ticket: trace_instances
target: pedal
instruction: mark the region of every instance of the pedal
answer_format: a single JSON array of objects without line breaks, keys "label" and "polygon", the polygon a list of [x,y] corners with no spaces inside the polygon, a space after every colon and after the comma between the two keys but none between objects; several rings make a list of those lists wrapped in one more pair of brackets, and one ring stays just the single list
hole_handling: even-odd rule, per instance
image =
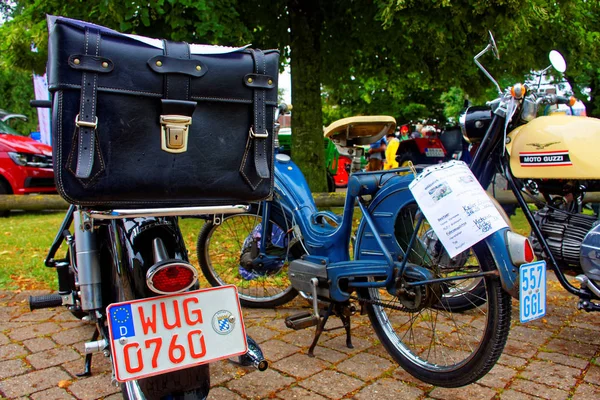
[{"label": "pedal", "polygon": [[319,322],[320,319],[311,312],[304,312],[290,316],[285,319],[285,323],[287,327],[296,330],[304,329],[312,326],[316,326]]}]

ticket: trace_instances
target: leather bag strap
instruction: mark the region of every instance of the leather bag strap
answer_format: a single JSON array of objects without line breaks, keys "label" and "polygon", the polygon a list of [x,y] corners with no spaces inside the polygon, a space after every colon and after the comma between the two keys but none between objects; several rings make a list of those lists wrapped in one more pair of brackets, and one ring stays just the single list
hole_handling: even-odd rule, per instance
[{"label": "leather bag strap", "polygon": [[[164,91],[166,99],[183,100],[188,100],[190,96],[191,77],[187,75],[179,73],[165,73],[165,89]],[[170,58],[188,60],[190,59],[190,48],[188,44],[184,42],[174,42],[166,40],[163,40],[164,48],[164,55]],[[160,69],[166,67],[165,60],[155,62],[156,69]],[[161,63],[160,67],[156,64]]]},{"label": "leather bag strap", "polygon": [[[254,158],[256,170],[259,177],[267,180],[270,176],[269,163],[267,159],[266,139],[269,134],[266,124],[266,90],[262,88],[258,88],[254,90],[254,135],[251,130],[251,138],[253,135],[255,153]],[[266,63],[264,54],[260,49],[252,50],[254,60],[256,74],[264,75],[266,72]]]},{"label": "leather bag strap", "polygon": [[[94,72],[82,71],[81,98],[79,114],[76,118],[76,125],[78,130],[77,159],[75,174],[76,178],[85,179],[90,178],[94,162],[94,156],[96,149],[95,139],[98,120],[96,113],[98,73]],[[99,49],[101,36],[99,31],[88,28],[85,29],[85,55],[99,56]]]},{"label": "leather bag strap", "polygon": [[[253,125],[250,127],[248,140],[240,171],[245,179],[252,188],[256,189],[263,179],[270,179],[270,172],[267,148],[268,138],[269,133],[266,124],[267,119],[266,110],[266,90],[262,87],[258,86],[254,88],[253,103]],[[256,75],[265,75],[266,71],[266,65],[264,53],[260,50],[251,50],[254,61]],[[248,75],[244,77],[246,84],[253,83],[247,79],[255,79]],[[254,152],[253,160],[249,155],[252,149]]]}]

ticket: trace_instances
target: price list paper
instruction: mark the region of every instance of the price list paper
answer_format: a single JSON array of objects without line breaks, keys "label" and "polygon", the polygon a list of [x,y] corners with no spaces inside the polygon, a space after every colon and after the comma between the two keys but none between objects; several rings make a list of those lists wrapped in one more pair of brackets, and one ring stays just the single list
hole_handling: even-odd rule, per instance
[{"label": "price list paper", "polygon": [[461,161],[453,160],[445,163],[427,167],[408,186],[431,227],[437,235],[450,257],[454,257],[498,230],[508,226],[483,188],[465,163]]}]

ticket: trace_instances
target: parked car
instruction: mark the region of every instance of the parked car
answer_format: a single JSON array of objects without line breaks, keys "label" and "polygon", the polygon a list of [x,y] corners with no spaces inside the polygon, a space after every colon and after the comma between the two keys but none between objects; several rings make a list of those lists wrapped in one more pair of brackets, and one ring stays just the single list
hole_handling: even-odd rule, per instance
[{"label": "parked car", "polygon": [[41,143],[21,134],[5,122],[13,118],[26,118],[17,114],[11,114],[4,112],[0,117],[0,194],[15,194],[19,195],[33,193],[56,193],[52,164],[52,151],[51,146]]}]

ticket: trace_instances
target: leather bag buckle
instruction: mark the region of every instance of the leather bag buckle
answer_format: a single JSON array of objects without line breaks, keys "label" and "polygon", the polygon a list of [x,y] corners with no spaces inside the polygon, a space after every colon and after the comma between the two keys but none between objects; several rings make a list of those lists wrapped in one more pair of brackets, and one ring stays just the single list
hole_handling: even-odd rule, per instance
[{"label": "leather bag buckle", "polygon": [[266,129],[264,134],[258,134],[254,132],[253,127],[250,127],[249,134],[251,138],[268,138],[269,135],[267,130]]},{"label": "leather bag buckle", "polygon": [[77,127],[82,127],[96,129],[98,124],[98,117],[96,116],[94,122],[90,122],[82,121],[79,119],[79,115],[78,113],[75,119],[75,123]]}]

